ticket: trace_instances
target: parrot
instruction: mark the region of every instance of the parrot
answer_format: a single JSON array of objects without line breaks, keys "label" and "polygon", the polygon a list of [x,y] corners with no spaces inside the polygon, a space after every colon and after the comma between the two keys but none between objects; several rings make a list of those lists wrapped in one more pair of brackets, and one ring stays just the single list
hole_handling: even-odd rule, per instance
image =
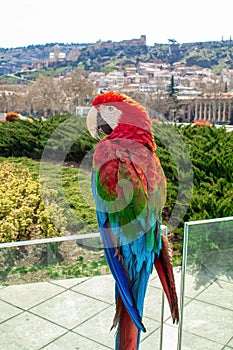
[{"label": "parrot", "polygon": [[162,210],[166,200],[166,178],[159,159],[156,153],[156,146],[153,135],[151,121],[145,108],[139,103],[125,94],[113,91],[108,91],[98,95],[93,99],[91,107],[87,116],[87,128],[91,136],[98,141],[93,154],[91,182],[93,196],[95,203],[98,226],[107,262],[115,282],[115,313],[112,328],[116,330],[115,350],[139,350],[141,332],[147,332],[142,321],[144,302],[149,279],[154,268],[156,269],[169,304],[173,323],[179,323],[179,313],[178,302],[172,264],[172,251],[169,241],[162,233]]}]

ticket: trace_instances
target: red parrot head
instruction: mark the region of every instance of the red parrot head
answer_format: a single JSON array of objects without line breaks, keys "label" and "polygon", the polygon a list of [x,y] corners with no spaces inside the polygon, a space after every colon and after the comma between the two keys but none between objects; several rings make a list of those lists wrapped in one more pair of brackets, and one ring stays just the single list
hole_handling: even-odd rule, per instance
[{"label": "red parrot head", "polygon": [[123,94],[111,91],[98,96],[93,100],[92,104],[93,106],[90,111],[87,117],[87,126],[90,133],[93,137],[99,140],[99,133],[102,133],[106,135],[110,135],[117,126],[126,124],[134,127],[143,129],[148,132],[152,134],[151,127],[151,123],[148,115],[146,111],[140,104],[129,97]]}]

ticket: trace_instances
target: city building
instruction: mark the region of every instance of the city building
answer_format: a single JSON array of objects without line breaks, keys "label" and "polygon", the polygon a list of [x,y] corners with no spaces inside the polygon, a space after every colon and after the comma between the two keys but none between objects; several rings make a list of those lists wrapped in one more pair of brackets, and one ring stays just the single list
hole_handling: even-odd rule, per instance
[{"label": "city building", "polygon": [[49,57],[49,62],[51,63],[55,63],[63,61],[66,59],[66,54],[65,52],[61,52],[60,49],[59,45],[55,45],[54,50],[54,52],[50,52]]}]

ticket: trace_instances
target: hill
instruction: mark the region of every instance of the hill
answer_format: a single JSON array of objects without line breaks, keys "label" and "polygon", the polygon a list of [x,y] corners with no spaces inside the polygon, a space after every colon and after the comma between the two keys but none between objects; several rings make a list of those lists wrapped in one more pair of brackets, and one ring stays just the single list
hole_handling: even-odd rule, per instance
[{"label": "hill", "polygon": [[233,69],[233,40],[226,41],[183,43],[178,43],[174,40],[170,40],[167,44],[155,44],[151,46],[146,45],[146,38],[143,34],[140,39],[126,40],[118,42],[114,42],[110,40],[106,42],[99,41],[95,43],[86,43],[82,44],[78,43],[67,44],[61,43],[54,43],[43,45],[33,45],[25,47],[6,49],[0,48],[0,75],[15,73],[23,69],[35,69],[52,67],[81,67],[88,71],[100,71],[111,70],[111,66],[123,70],[130,65],[136,66],[139,61],[144,62],[153,62],[173,64],[178,61],[182,61],[188,66],[196,66],[204,68],[213,68],[219,72],[224,68]]}]

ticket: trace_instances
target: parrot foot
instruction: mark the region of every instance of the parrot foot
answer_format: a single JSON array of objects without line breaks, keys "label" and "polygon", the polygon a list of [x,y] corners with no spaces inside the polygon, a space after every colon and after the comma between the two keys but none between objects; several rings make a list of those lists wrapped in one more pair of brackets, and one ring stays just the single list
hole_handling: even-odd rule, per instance
[{"label": "parrot foot", "polygon": [[122,258],[119,252],[118,248],[115,247],[115,252],[114,257],[118,257],[119,261],[122,259]]}]

